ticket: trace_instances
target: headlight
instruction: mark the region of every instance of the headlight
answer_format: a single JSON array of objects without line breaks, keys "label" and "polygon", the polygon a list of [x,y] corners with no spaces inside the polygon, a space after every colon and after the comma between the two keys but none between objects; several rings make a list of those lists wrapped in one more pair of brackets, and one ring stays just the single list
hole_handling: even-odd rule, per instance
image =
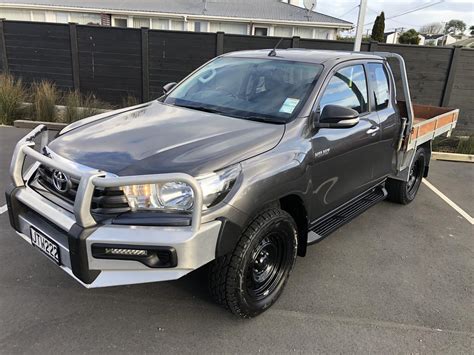
[{"label": "headlight", "polygon": [[[194,196],[192,188],[188,184],[181,182],[169,182],[161,184],[153,184],[124,186],[122,188],[132,211],[141,210],[164,210],[187,211],[193,207],[194,201]],[[210,207],[221,201],[225,197],[232,187],[240,172],[240,166],[236,165],[218,172],[199,177],[197,179],[201,186],[203,194],[203,202],[204,208]]]}]

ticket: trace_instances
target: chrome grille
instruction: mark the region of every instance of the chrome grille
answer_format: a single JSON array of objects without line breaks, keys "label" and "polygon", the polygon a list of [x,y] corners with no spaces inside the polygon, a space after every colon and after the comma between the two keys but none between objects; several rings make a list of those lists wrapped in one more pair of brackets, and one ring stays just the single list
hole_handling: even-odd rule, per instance
[{"label": "chrome grille", "polygon": [[[91,206],[91,212],[99,214],[117,214],[129,211],[131,211],[126,198],[122,190],[118,187],[112,188],[100,188],[96,187],[94,191]],[[71,184],[69,189],[64,193],[58,192],[54,186],[53,181],[53,170],[47,167],[40,165],[37,171],[36,179],[45,189],[64,200],[73,205],[75,200],[80,181],[70,177]]]}]

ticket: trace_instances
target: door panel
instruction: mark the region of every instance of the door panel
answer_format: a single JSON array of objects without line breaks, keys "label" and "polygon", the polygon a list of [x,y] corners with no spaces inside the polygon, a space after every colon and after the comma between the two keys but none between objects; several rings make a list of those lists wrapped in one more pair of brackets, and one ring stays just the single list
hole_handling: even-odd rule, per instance
[{"label": "door panel", "polygon": [[372,128],[378,126],[377,118],[371,115],[361,119],[355,127],[343,129],[322,129],[313,137],[312,144],[315,161],[312,167],[313,204],[311,210],[316,212],[315,218],[319,217],[369,188],[373,180],[372,158],[376,153],[379,133],[366,133]]},{"label": "door panel", "polygon": [[393,88],[391,88],[388,72],[383,63],[368,63],[368,75],[371,85],[370,91],[373,98],[373,110],[377,112],[380,125],[381,135],[376,158],[374,162],[374,177],[380,179],[394,172],[396,166],[395,161],[395,156],[398,134],[401,127],[400,115],[394,105]]},{"label": "door panel", "polygon": [[312,138],[312,145],[314,157],[314,163],[311,168],[313,194],[311,210],[313,220],[318,218],[359,194],[370,187],[374,180],[373,161],[377,154],[377,148],[381,133],[377,112],[369,112],[368,91],[364,68],[362,64],[357,64],[344,67],[336,71],[323,91],[318,105],[319,113],[326,104],[333,104],[352,108],[361,113],[359,124],[351,128],[329,128],[319,129]]}]

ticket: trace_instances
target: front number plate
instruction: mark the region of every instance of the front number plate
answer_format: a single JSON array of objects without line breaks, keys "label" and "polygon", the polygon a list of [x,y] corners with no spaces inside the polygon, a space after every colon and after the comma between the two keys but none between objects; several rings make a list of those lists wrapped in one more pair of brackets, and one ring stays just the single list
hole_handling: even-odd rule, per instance
[{"label": "front number plate", "polygon": [[51,259],[59,265],[60,265],[60,259],[59,248],[58,244],[40,232],[33,228],[31,228],[31,239],[32,245],[39,249]]}]

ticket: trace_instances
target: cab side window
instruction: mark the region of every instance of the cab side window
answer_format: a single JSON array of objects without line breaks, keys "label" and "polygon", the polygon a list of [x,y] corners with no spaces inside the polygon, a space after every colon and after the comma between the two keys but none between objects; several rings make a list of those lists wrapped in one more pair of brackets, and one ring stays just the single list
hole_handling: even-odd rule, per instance
[{"label": "cab side window", "polygon": [[367,82],[363,65],[355,65],[339,69],[331,79],[322,96],[320,102],[320,111],[328,104],[343,106],[353,109],[360,113],[368,112],[368,105]]},{"label": "cab side window", "polygon": [[389,104],[390,98],[390,87],[387,72],[383,64],[377,63],[369,63],[369,74],[371,79],[371,83],[373,83],[373,90],[374,101],[376,106],[376,110],[381,110],[387,108]]}]

